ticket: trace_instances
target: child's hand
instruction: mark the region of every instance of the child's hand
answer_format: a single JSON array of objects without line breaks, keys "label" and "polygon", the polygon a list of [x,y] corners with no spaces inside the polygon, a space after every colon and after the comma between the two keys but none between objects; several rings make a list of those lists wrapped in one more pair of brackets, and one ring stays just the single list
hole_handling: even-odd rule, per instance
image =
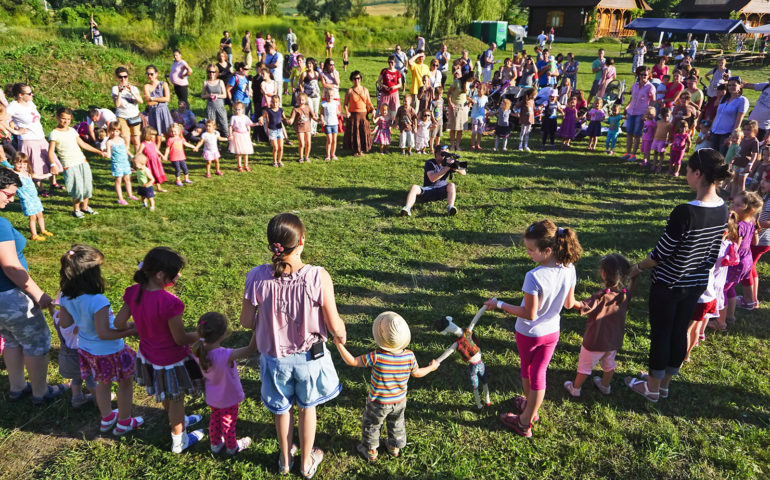
[{"label": "child's hand", "polygon": [[433,359],[428,366],[428,367],[431,372],[437,370],[440,365],[440,363],[435,359]]},{"label": "child's hand", "polygon": [[194,152],[198,152],[198,148],[197,146],[192,149]]},{"label": "child's hand", "polygon": [[490,311],[496,309],[498,299],[494,297],[493,297],[484,302],[484,304],[489,308],[486,308]]},{"label": "child's hand", "polygon": [[334,336],[333,339],[333,343],[337,346],[344,345],[343,339],[340,337]]}]

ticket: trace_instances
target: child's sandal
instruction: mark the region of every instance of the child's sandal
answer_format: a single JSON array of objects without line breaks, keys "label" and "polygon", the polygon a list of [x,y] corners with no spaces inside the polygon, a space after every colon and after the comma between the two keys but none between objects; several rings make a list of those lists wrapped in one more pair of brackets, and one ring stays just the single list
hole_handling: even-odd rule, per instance
[{"label": "child's sandal", "polygon": [[378,453],[376,449],[367,449],[364,445],[359,443],[356,448],[356,449],[360,456],[366,460],[371,463],[376,462],[378,457]]}]

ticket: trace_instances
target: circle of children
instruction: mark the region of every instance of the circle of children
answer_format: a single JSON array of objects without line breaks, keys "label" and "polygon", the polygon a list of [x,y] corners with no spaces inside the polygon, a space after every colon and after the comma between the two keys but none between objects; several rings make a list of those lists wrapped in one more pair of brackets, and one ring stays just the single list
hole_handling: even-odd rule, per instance
[{"label": "circle of children", "polygon": [[[95,400],[100,412],[101,431],[122,435],[143,426],[143,418],[131,416],[133,379],[166,407],[171,425],[172,451],[179,452],[203,438],[202,430],[185,430],[201,420],[201,415],[184,415],[184,397],[204,389],[210,409],[211,451],[234,454],[248,447],[252,440],[235,436],[239,402],[244,398],[234,361],[261,351],[262,401],[275,416],[280,446],[279,472],[290,472],[298,447],[292,441],[292,402],[300,407],[301,475],[312,478],[324,453],[314,445],[315,407],[337,396],[341,388],[324,342],[329,331],[345,364],[372,369],[358,453],[371,462],[377,459],[381,424],[388,420],[387,452],[396,457],[406,444],[404,413],[407,379],[431,373],[455,350],[470,367],[470,377],[478,408],[490,405],[487,376],[473,328],[484,310],[497,308],[519,317],[517,336],[525,395],[514,399],[518,414],[504,414],[500,420],[521,436],[531,436],[545,392],[545,372],[557,342],[560,308],[577,308],[589,316],[576,378],[563,385],[575,398],[598,362],[605,373],[590,380],[603,394],[609,394],[630,295],[632,267],[621,255],[609,255],[600,262],[605,289],[581,303],[574,300],[575,264],[582,251],[575,232],[546,220],[533,224],[523,235],[529,256],[540,266],[526,275],[522,307],[489,299],[468,328],[460,328],[447,316],[436,327],[456,340],[440,358],[421,368],[409,350],[410,332],[404,319],[390,311],[376,317],[372,329],[378,350],[355,358],[345,349],[345,326],[337,313],[329,274],[319,267],[304,268],[299,256],[305,243],[304,227],[297,217],[285,213],[270,220],[267,238],[274,262],[249,272],[241,323],[256,330],[249,345],[229,350],[220,346],[228,334],[228,320],[216,312],[201,316],[195,333],[183,330],[183,302],[168,291],[178,279],[185,260],[175,251],[158,246],[147,254],[113,318],[100,269],[104,256],[93,247],[77,244],[62,256],[59,310],[51,310],[61,337],[60,371],[70,372],[73,407]],[[629,133],[625,158],[634,161],[641,147],[640,163],[660,172],[666,149],[670,146],[670,173],[677,175],[685,150],[711,148],[724,151],[734,173],[727,186],[733,211],[718,260],[688,333],[688,352],[703,339],[706,326],[725,331],[737,307],[758,309],[756,260],[770,249],[767,232],[770,212],[761,202],[770,200],[770,150],[763,144],[769,117],[742,121],[749,102],[739,92],[745,86],[764,91],[768,84],[747,85],[730,75],[723,61],[705,76],[710,82],[707,100],[697,86],[699,76],[686,57],[669,73],[666,56],[651,70],[643,66],[646,45],[636,47],[633,65],[636,76],[624,126],[622,85],[617,82],[614,64],[601,49],[592,66],[595,77],[587,100],[576,83],[579,64],[571,54],[555,57],[538,45],[535,59],[521,52],[496,69],[495,45],[471,61],[467,51],[453,61],[444,44],[428,63],[422,36],[404,53],[398,45],[378,79],[375,141],[384,153],[390,144],[391,127],[399,128],[402,153],[429,152],[440,143],[444,127],[443,85],[450,78],[447,109],[451,149],[460,150],[463,131],[471,125],[471,150],[481,150],[481,136],[490,124],[496,132],[495,149],[505,150],[516,117],[521,128],[519,150],[529,150],[529,135],[536,120],[541,124],[543,148],[552,147],[557,132],[565,149],[577,138],[588,137],[588,149],[593,151],[607,121],[605,152],[613,154],[621,127]],[[72,198],[74,217],[97,213],[88,204],[92,189],[91,172],[82,149],[110,159],[118,204],[136,201],[131,184],[130,147],[142,201],[153,210],[154,189],[163,192],[164,160],[173,164],[177,186],[191,185],[183,148],[203,149],[207,176],[222,175],[218,142],[228,141],[239,171],[249,171],[254,139],[266,139],[273,147],[272,165],[281,167],[285,133],[281,94],[283,59],[270,35],[242,39],[243,61],[232,66],[232,40],[226,31],[216,63],[209,64],[201,96],[207,100],[205,123],[199,124],[187,106],[190,67],[175,50],[170,79],[180,107],[173,115],[167,107],[172,93],[153,65],[146,68],[148,82],[141,90],[130,84],[128,69],[118,67],[112,94],[116,111],[94,107],[76,131],[70,109],[57,110],[58,125],[45,141],[31,86],[20,83],[11,87],[14,100],[3,109],[0,130],[19,141],[5,164],[22,178],[18,192],[34,241],[48,237],[38,196],[50,195],[40,183],[49,176],[53,188],[66,188]],[[357,70],[351,77],[354,86],[340,102],[339,79],[332,57],[335,37],[327,31],[324,67],[298,53],[297,38],[290,30],[287,39],[290,56],[285,90],[295,107],[287,121],[296,128],[300,162],[309,161],[311,136],[321,127],[327,138],[326,161],[336,159],[336,134],[345,128],[356,131],[353,152],[363,153],[371,147],[367,118],[363,127],[350,121],[352,104],[373,111]],[[283,310],[269,303],[270,294],[293,286],[305,330],[296,334],[279,329],[275,320]],[[281,384],[283,374],[317,358],[318,374]],[[536,322],[527,296],[550,300],[546,322]],[[539,279],[538,269],[560,265],[559,275]],[[520,335],[520,318],[530,318],[540,326]],[[59,385],[37,401],[58,397],[71,386]],[[719,116],[730,118],[728,131],[711,131],[711,126],[723,123]],[[122,338],[139,336],[139,352],[134,352]],[[111,383],[118,382],[117,409],[111,408]],[[9,395],[13,401],[31,392],[28,386]],[[253,51],[257,53],[257,74],[249,77]],[[770,110],[759,104],[753,113],[767,117]],[[764,240],[755,241],[758,214]],[[735,286],[743,281],[744,298],[736,297]],[[94,395],[83,393],[81,376]],[[350,60],[346,49],[342,56],[345,71]],[[230,104],[232,115],[228,122],[225,104]],[[63,171],[65,187],[55,181]],[[744,190],[759,187],[760,195]]]}]

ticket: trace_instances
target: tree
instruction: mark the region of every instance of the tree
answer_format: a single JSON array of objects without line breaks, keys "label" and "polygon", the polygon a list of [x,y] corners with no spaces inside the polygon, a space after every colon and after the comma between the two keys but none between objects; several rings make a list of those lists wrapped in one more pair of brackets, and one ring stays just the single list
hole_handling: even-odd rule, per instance
[{"label": "tree", "polygon": [[317,22],[323,19],[328,19],[333,22],[337,22],[342,19],[349,17],[352,9],[352,0],[299,0],[297,7],[298,12],[313,21]]},{"label": "tree", "polygon": [[648,0],[647,2],[653,10],[648,15],[649,17],[660,18],[675,18],[676,8],[679,4],[681,0]]},{"label": "tree", "polygon": [[277,2],[274,0],[244,0],[244,11],[250,13],[255,12],[263,16],[270,14],[275,14],[279,13]]},{"label": "tree", "polygon": [[207,29],[221,27],[231,21],[234,14],[241,12],[243,4],[241,0],[154,0],[154,5],[158,13],[157,18],[167,24],[176,34],[197,35]]},{"label": "tree", "polygon": [[[412,3],[422,30],[428,37],[441,37],[450,34],[458,33],[466,28],[474,20],[500,20],[508,10],[512,0],[494,1],[442,0],[408,0]],[[517,5],[519,0],[513,0]]]}]

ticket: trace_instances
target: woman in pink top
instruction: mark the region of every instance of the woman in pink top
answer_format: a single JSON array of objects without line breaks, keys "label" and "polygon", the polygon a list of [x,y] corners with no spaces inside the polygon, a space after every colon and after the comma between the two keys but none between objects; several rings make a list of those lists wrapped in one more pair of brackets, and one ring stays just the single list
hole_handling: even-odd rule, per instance
[{"label": "woman in pink top", "polygon": [[173,52],[174,61],[171,67],[169,79],[173,85],[175,93],[179,101],[183,101],[188,104],[188,93],[189,82],[188,78],[192,73],[192,69],[187,62],[182,59],[182,55],[180,49],[174,49]]},{"label": "woman in pink top", "polygon": [[255,40],[255,44],[257,55],[257,63],[263,62],[266,56],[265,43],[262,32],[258,32]]},{"label": "woman in pink top", "polygon": [[650,74],[648,68],[644,66],[639,66],[636,71],[637,81],[632,87],[631,92],[631,99],[625,109],[627,116],[626,130],[627,136],[626,154],[621,158],[622,160],[635,161],[637,152],[639,148],[644,125],[644,121],[642,117],[646,112],[648,107],[655,101],[655,87],[649,81]]},{"label": "woman in pink top", "polygon": [[322,267],[303,264],[301,257],[306,240],[304,224],[297,216],[285,213],[273,217],[268,224],[267,233],[268,246],[273,255],[271,264],[264,264],[254,268],[247,275],[240,322],[244,327],[255,329],[257,346],[260,353],[261,387],[261,400],[273,414],[280,448],[279,470],[281,474],[290,472],[297,447],[293,442],[293,405],[296,401],[299,408],[299,430],[301,454],[300,472],[304,478],[312,478],[323,458],[323,451],[314,446],[316,426],[316,406],[335,398],[341,390],[337,374],[325,344],[329,332],[343,345],[346,340],[345,326],[337,311],[331,277]]},{"label": "woman in pink top", "polygon": [[607,58],[605,61],[605,65],[602,70],[602,76],[601,81],[597,90],[596,96],[602,98],[604,97],[607,88],[610,82],[616,78],[616,69],[614,65],[614,60],[611,58]]},{"label": "woman in pink top", "polygon": [[652,78],[656,78],[662,80],[663,76],[668,75],[669,68],[666,64],[666,57],[662,55],[659,59],[657,64],[653,66],[652,71]]},{"label": "woman in pink top", "polygon": [[191,355],[189,345],[199,339],[198,334],[185,332],[182,317],[185,307],[182,301],[166,289],[175,286],[185,262],[179,253],[167,247],[156,247],[146,254],[133,278],[136,284],[126,289],[123,298],[124,304],[115,319],[115,329],[125,330],[129,316],[133,318],[139,337],[139,347],[137,355],[136,382],[167,409],[171,430],[172,444],[171,451],[178,454],[204,437],[201,429],[185,434],[185,428],[198,422],[203,418],[199,415],[184,416],[184,394],[200,395],[204,385],[200,369]]}]

